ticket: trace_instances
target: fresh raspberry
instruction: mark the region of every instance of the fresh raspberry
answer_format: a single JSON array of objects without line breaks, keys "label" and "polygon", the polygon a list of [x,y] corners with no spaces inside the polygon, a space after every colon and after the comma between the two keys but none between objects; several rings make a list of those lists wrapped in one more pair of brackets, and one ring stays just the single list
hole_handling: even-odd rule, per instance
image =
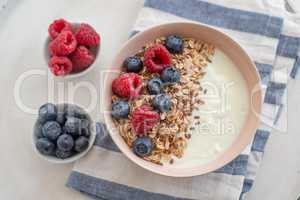
[{"label": "fresh raspberry", "polygon": [[50,59],[49,63],[49,67],[53,74],[57,76],[63,76],[69,74],[72,70],[72,62],[68,59],[70,58],[64,57],[60,57],[54,56]]},{"label": "fresh raspberry", "polygon": [[85,69],[91,65],[94,61],[95,60],[95,56],[91,53],[91,51],[84,46],[80,46],[70,55],[69,59],[70,58],[73,64],[73,69],[77,71],[81,71]]},{"label": "fresh raspberry", "polygon": [[152,47],[151,47],[145,51],[144,58],[144,64],[147,68],[149,72],[155,73],[159,73],[165,68],[170,65],[171,61],[170,55],[168,51],[163,45],[158,44]]},{"label": "fresh raspberry", "polygon": [[81,23],[77,30],[75,34],[75,36],[79,44],[82,45],[91,47],[92,46],[96,46],[100,44],[100,37],[99,35],[89,24]]},{"label": "fresh raspberry", "polygon": [[118,78],[113,81],[112,85],[112,89],[114,93],[121,97],[128,98],[136,98],[139,94],[142,88],[142,81],[140,77],[137,74],[133,73],[127,73],[120,75]]},{"label": "fresh raspberry", "polygon": [[132,114],[131,123],[135,132],[137,135],[141,135],[145,134],[153,128],[158,122],[160,118],[159,114],[151,109],[152,108],[146,105],[144,105],[140,107],[135,109]]},{"label": "fresh raspberry", "polygon": [[77,42],[72,32],[68,31],[65,31],[60,34],[54,40],[50,42],[48,47],[51,55],[59,56],[63,56],[68,55],[73,52],[76,48],[77,44]]},{"label": "fresh raspberry", "polygon": [[70,23],[63,19],[59,19],[57,20],[53,20],[55,21],[51,24],[50,25],[48,29],[49,34],[51,38],[51,39],[55,39],[61,32],[66,31],[72,31],[72,25]]}]

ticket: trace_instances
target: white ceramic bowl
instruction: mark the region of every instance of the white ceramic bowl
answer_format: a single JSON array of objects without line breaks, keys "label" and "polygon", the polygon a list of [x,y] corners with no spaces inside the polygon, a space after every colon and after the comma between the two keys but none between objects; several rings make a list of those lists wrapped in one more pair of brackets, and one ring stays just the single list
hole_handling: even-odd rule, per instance
[{"label": "white ceramic bowl", "polygon": [[[89,67],[82,71],[73,73],[71,72],[70,74],[63,76],[55,76],[51,71],[49,68],[48,63],[51,57],[48,48],[48,46],[50,42],[50,38],[49,35],[46,39],[44,47],[44,57],[49,73],[53,76],[58,79],[72,79],[77,78],[83,76],[91,71],[95,68],[97,59],[99,56],[100,52],[100,48],[101,44],[96,47],[94,47],[90,48],[90,51],[95,55],[95,59],[94,61]],[[76,28],[75,29],[81,24],[79,23],[72,23],[72,26]]]},{"label": "white ceramic bowl", "polygon": [[[37,121],[35,122],[32,133],[32,144],[35,151],[37,155],[49,162],[54,163],[61,164],[70,163],[75,161],[86,155],[93,145],[95,141],[96,137],[96,125],[89,115],[88,116],[91,123],[90,126],[90,131],[89,144],[88,148],[84,151],[80,153],[78,153],[68,158],[64,159],[60,159],[53,156],[49,156],[41,154],[37,149],[36,146],[37,136],[35,135],[35,131],[34,131],[37,125]],[[66,104],[59,104],[56,106],[61,107],[59,106],[63,106]]]}]

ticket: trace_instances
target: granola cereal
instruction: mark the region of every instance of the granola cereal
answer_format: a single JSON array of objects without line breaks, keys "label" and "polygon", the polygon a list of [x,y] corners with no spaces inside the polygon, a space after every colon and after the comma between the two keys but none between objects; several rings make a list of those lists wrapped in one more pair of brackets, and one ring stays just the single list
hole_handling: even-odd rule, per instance
[{"label": "granola cereal", "polygon": [[[195,129],[194,124],[200,124],[199,120],[201,116],[192,116],[193,111],[204,103],[201,97],[201,93],[203,93],[201,85],[201,79],[205,74],[205,68],[211,60],[212,56],[214,55],[215,49],[213,45],[191,38],[182,38],[183,42],[183,50],[181,53],[173,54],[170,53],[171,59],[171,65],[180,71],[181,78],[179,83],[165,87],[165,93],[171,97],[172,105],[171,110],[167,112],[161,112],[159,122],[146,134],[151,138],[154,145],[153,149],[150,155],[143,157],[146,160],[161,165],[165,162],[172,164],[174,163],[174,157],[180,158],[184,155],[184,151],[188,144],[187,141],[193,139],[193,138],[189,131]],[[145,85],[149,79],[159,76],[157,73],[150,73],[145,67],[138,73],[143,83],[143,88],[138,97],[134,99],[130,99],[128,103],[130,107],[128,118],[113,120],[121,135],[130,148],[132,148],[133,143],[138,136],[134,133],[131,122],[131,113],[137,108],[143,105],[147,105],[151,106],[151,102],[155,95],[150,95],[147,91]],[[139,57],[143,61],[144,59],[144,53],[147,49],[152,47],[157,44],[165,44],[166,37],[161,37],[152,42],[146,44],[135,56]],[[118,100],[119,96],[113,95],[112,98],[112,103]]]}]

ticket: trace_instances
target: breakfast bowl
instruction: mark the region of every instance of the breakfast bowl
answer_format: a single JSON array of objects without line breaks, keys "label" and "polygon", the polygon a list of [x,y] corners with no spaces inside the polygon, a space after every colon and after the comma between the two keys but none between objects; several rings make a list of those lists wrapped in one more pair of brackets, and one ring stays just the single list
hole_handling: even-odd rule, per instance
[{"label": "breakfast bowl", "polygon": [[[258,127],[262,101],[262,92],[260,86],[260,79],[258,71],[248,55],[238,43],[225,34],[211,27],[199,23],[177,22],[164,24],[152,27],[137,34],[127,41],[123,46],[112,62],[111,72],[106,74],[104,82],[102,110],[105,111],[104,118],[111,137],[120,150],[132,161],[143,168],[158,174],[174,177],[189,177],[204,174],[218,169],[229,163],[241,153],[251,141]],[[165,89],[160,96],[167,94],[171,97],[172,108],[165,112],[155,103],[157,95],[150,94],[149,83],[153,77],[163,80]],[[141,84],[142,89],[138,97],[137,93],[130,92],[130,97],[126,99],[124,93],[125,88],[120,87],[126,78],[141,76],[137,80],[147,82]],[[127,58],[132,56],[139,57],[145,68],[135,74],[131,73],[124,73],[124,64],[128,69]],[[200,105],[188,113],[186,120],[183,112],[191,102],[179,100],[190,95],[192,103],[193,96],[200,96],[196,103]],[[165,84],[167,69],[172,73],[177,70],[181,76],[181,80],[178,79],[176,84]],[[115,106],[119,109],[126,107],[128,111],[126,119],[115,119],[124,117],[124,113],[116,113]],[[146,101],[153,102],[147,107],[141,107],[139,100],[145,97]],[[189,69],[201,76],[200,81],[194,79],[194,75],[189,77]],[[167,51],[171,59],[166,56],[154,57],[155,51],[160,53]],[[172,136],[177,143],[171,143],[169,135],[173,128],[177,131]],[[186,121],[183,128],[176,123],[182,118]],[[158,116],[155,123],[147,122],[150,115],[154,118]],[[158,70],[167,59],[168,65],[162,71]],[[223,107],[219,106],[221,100],[230,104]],[[199,91],[191,91],[195,82]],[[181,45],[181,49],[177,50],[174,41]],[[223,88],[222,91],[230,91],[226,93],[220,92],[218,88]],[[218,124],[218,127],[209,128],[209,126]],[[224,129],[225,125],[225,130],[219,133],[217,129]],[[136,120],[143,121],[142,126]],[[151,155],[146,151],[152,149]],[[169,123],[166,131],[165,123]],[[182,137],[179,132],[184,132]],[[172,114],[171,119],[167,118]],[[167,134],[168,139],[164,140]],[[144,152],[144,157],[140,156]],[[186,90],[189,95],[185,94]]]},{"label": "breakfast bowl", "polygon": [[[48,30],[49,34],[46,39],[44,45],[44,57],[46,64],[48,67],[49,73],[53,74],[57,78],[61,78],[68,79],[77,78],[86,74],[93,70],[95,66],[96,61],[99,56],[100,48],[100,36],[92,26],[86,23],[74,23],[68,22],[63,19],[59,19],[50,24]],[[63,72],[57,72],[53,67],[51,69],[51,58],[60,56],[60,60],[54,61],[58,67],[56,68],[62,67],[69,68],[67,67],[70,63],[72,66],[70,70],[65,70],[64,74]],[[65,40],[64,43],[69,46],[61,48],[51,48],[51,43],[59,37],[62,38],[57,40]],[[71,44],[74,43],[74,47],[75,49],[65,55],[60,55],[64,50],[73,45]],[[82,34],[81,33],[80,37],[77,36],[80,30]],[[84,59],[79,60],[80,55]],[[56,42],[57,47],[59,43],[61,42]],[[91,44],[87,44],[92,40]],[[81,40],[83,41],[78,41],[78,38]],[[57,49],[55,51],[50,49]],[[95,37],[91,39],[89,37]],[[66,61],[67,58],[70,61]],[[53,44],[52,47],[56,45]]]},{"label": "breakfast bowl", "polygon": [[[64,103],[55,105],[50,103],[48,103],[41,106],[39,110],[39,116],[34,125],[32,136],[32,144],[37,155],[49,162],[60,164],[70,163],[75,161],[86,155],[94,143],[96,136],[95,124],[90,115],[77,105]],[[74,124],[79,126],[77,128]]]}]

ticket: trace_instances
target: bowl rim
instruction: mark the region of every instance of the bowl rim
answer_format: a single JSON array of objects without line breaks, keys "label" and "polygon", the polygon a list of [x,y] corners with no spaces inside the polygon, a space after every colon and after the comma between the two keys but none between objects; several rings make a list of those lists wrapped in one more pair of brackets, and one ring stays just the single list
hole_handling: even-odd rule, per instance
[{"label": "bowl rim", "polygon": [[[262,92],[261,81],[259,73],[254,63],[250,57],[242,47],[233,39],[229,35],[210,26],[201,23],[193,22],[170,22],[152,26],[136,34],[128,40],[122,45],[110,65],[114,67],[114,63],[118,57],[120,57],[124,49],[132,42],[140,40],[143,35],[154,30],[162,28],[166,28],[168,26],[197,26],[215,33],[220,35],[234,45],[236,49],[240,51],[251,67],[254,77],[255,75],[256,84],[258,87],[256,92],[252,97],[249,94],[249,103],[252,107],[253,100],[253,96],[255,101],[255,114],[250,108],[249,115],[251,115],[251,123],[253,127],[251,131],[247,131],[248,133],[243,140],[237,138],[228,149],[223,152],[215,159],[207,164],[199,165],[196,167],[187,168],[189,169],[179,173],[175,168],[171,169],[165,166],[158,165],[142,159],[135,155],[132,151],[128,152],[129,151],[125,150],[129,148],[122,138],[123,142],[119,140],[119,131],[115,127],[112,121],[111,116],[108,112],[104,112],[104,119],[108,129],[111,137],[114,142],[125,156],[130,160],[141,167],[157,174],[172,177],[189,177],[196,176],[212,172],[224,166],[230,162],[238,156],[247,146],[251,141],[255,134],[255,133],[259,126],[260,122],[260,116],[262,108]],[[105,108],[108,104],[105,99],[103,105],[105,107],[101,110],[105,110],[108,108]],[[105,76],[104,82],[108,82],[107,81],[109,74]],[[229,151],[235,144],[236,146],[234,151]],[[250,122],[246,121],[243,127]],[[241,135],[243,128],[242,129],[237,137]],[[249,120],[249,116],[245,119]],[[119,69],[122,67],[120,65]],[[246,77],[243,75],[244,79]]]},{"label": "bowl rim", "polygon": [[[91,129],[90,127],[91,134],[89,140],[89,144],[88,148],[84,151],[80,153],[74,155],[68,158],[64,159],[60,159],[53,156],[44,155],[37,150],[36,145],[37,138],[35,135],[34,129],[38,121],[36,120],[34,123],[32,131],[31,140],[32,145],[36,154],[41,158],[49,162],[57,164],[65,164],[74,162],[78,160],[87,154],[94,144],[96,137],[96,123],[90,116],[88,112],[87,114],[89,115],[89,119],[91,122]],[[71,104],[69,103],[57,103],[59,104],[54,104],[57,106],[65,104]],[[72,104],[70,105],[74,105],[76,104]]]},{"label": "bowl rim", "polygon": [[[51,40],[50,36],[48,34],[46,38],[46,40],[45,38],[43,53],[44,60],[46,64],[48,73],[52,75],[51,76],[58,80],[69,80],[78,78],[83,76],[87,74],[91,71],[95,69],[95,66],[99,57],[100,57],[101,49],[101,43],[97,46],[96,47],[92,47],[92,51],[95,52],[95,59],[91,65],[87,68],[84,70],[80,72],[68,74],[64,76],[55,76],[51,71],[49,67],[49,61],[51,57],[48,48],[48,46]],[[77,28],[81,23],[75,22],[69,22]]]}]

